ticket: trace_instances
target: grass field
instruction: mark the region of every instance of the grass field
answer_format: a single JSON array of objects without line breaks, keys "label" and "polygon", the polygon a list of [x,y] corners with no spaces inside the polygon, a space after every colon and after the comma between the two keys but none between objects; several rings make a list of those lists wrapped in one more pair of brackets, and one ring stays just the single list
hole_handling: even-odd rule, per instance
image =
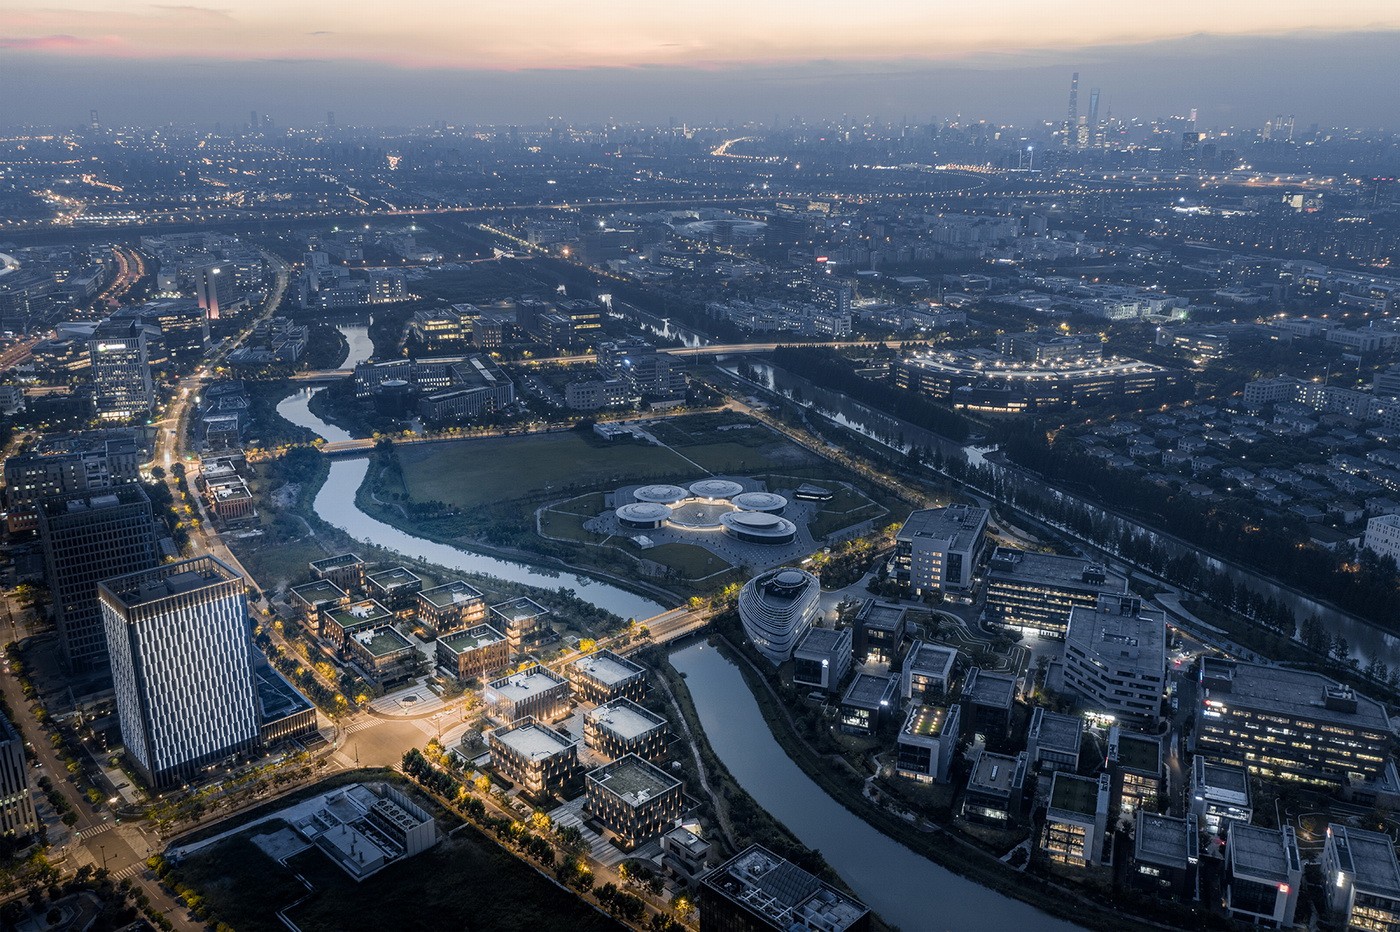
[{"label": "grass field", "polygon": [[[317,849],[291,857],[285,870],[241,834],[188,857],[178,868],[178,881],[197,890],[219,920],[241,932],[280,932],[285,928],[274,914],[308,893],[292,874],[299,874],[315,888],[311,896],[288,913],[302,932],[340,932],[347,929],[458,929],[473,932],[519,932],[560,929],[582,932],[620,928],[470,828],[426,852],[356,884]],[[251,831],[267,832],[266,825]]]},{"label": "grass field", "polygon": [[690,580],[700,579],[731,568],[731,564],[700,546],[680,543],[669,543],[660,545],[637,553],[641,558],[664,564],[678,571],[683,578]]}]

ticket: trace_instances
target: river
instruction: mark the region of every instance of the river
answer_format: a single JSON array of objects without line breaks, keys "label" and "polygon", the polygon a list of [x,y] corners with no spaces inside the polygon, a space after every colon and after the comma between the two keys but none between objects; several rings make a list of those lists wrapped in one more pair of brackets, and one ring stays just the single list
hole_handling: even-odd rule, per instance
[{"label": "river", "polygon": [[[578,597],[623,618],[645,619],[665,611],[664,605],[616,586],[581,575],[535,567],[523,562],[510,561],[417,537],[346,504],[352,504],[369,468],[368,458],[332,459],[329,476],[314,500],[314,509],[319,517],[355,538],[453,569],[551,590],[562,587],[573,589]],[[322,420],[309,410],[309,399],[324,388],[298,390],[281,401],[276,408],[279,415],[331,441],[354,439],[350,433]],[[353,351],[342,368],[353,368],[354,363],[372,351],[366,336],[358,342],[350,331],[365,331],[364,327],[342,326]]]},{"label": "river", "polygon": [[806,846],[818,851],[858,896],[884,919],[910,932],[925,930],[1022,929],[1040,932],[1066,932],[1078,928],[1021,902],[952,873],[882,834],[831,798],[788,757],[771,733],[747,684],[737,667],[706,643],[697,643],[672,653],[670,661],[684,676],[706,735],[714,751],[738,783],[767,811],[784,824]]}]

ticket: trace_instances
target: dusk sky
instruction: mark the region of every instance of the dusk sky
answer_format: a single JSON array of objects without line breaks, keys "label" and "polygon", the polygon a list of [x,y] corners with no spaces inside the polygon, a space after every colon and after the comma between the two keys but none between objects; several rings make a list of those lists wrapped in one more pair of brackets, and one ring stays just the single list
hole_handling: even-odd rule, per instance
[{"label": "dusk sky", "polygon": [[1195,106],[1207,122],[1258,124],[1282,108],[1311,123],[1400,123],[1398,95],[1371,86],[1400,59],[1400,4],[1378,0],[1335,0],[1331,2],[1080,0],[1069,5],[1031,0],[952,3],[935,0],[873,0],[863,3],[717,0],[703,4],[535,1],[483,4],[444,0],[403,3],[296,4],[278,0],[229,0],[216,8],[187,5],[51,0],[42,4],[0,2],[0,70],[5,76],[4,122],[80,122],[96,106],[108,122],[239,121],[253,108],[270,112],[283,124],[312,121],[335,108],[342,122],[531,121],[556,113],[572,119],[715,120],[872,113],[884,119],[946,117],[959,113],[1010,121],[1056,116],[1062,108],[1069,72],[1078,69],[1118,115],[1155,116]]}]

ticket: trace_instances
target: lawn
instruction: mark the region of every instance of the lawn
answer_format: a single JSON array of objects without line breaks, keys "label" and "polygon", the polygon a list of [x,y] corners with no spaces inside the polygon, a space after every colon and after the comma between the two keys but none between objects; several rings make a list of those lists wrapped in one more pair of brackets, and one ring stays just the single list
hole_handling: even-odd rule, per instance
[{"label": "lawn", "polygon": [[635,552],[640,558],[663,564],[677,570],[686,580],[697,580],[730,569],[731,564],[700,546],[680,543],[670,543],[661,545],[642,551]]},{"label": "lawn", "polygon": [[431,850],[356,883],[317,849],[291,857],[285,870],[254,845],[247,836],[271,830],[265,824],[189,856],[177,867],[177,881],[196,890],[218,920],[241,932],[281,932],[285,928],[274,914],[308,893],[293,875],[300,875],[315,889],[309,898],[288,913],[302,932],[339,932],[346,929],[455,929],[485,932],[566,929],[577,932],[618,929],[616,924],[557,887],[473,829],[466,829]]},{"label": "lawn", "polygon": [[601,542],[602,537],[587,530],[583,527],[584,518],[579,515],[547,509],[540,513],[540,529],[546,537],[590,543]]},{"label": "lawn", "polygon": [[683,478],[695,474],[695,468],[668,450],[640,442],[606,441],[569,432],[449,443],[409,445],[398,449],[405,483],[414,501],[441,501],[463,508],[481,507],[546,492],[625,485],[660,478]]}]

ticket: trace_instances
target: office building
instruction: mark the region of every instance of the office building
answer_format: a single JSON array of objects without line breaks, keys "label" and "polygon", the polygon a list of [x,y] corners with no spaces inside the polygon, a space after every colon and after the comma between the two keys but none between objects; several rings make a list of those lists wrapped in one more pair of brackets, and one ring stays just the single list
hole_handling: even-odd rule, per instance
[{"label": "office building", "polygon": [[902,696],[907,700],[922,701],[926,698],[942,698],[950,695],[958,653],[956,648],[916,640],[904,660],[901,675]]},{"label": "office building", "polygon": [[799,642],[793,654],[794,665],[793,683],[833,692],[839,688],[850,668],[852,656],[852,633],[849,627],[837,630],[813,627]]},{"label": "office building", "polygon": [[752,845],[704,876],[700,888],[700,932],[793,932],[797,930],[821,930],[825,932],[866,932],[871,926],[871,914],[868,907],[759,845]]},{"label": "office building", "polygon": [[1119,816],[1125,819],[1130,818],[1135,810],[1142,809],[1156,811],[1165,789],[1165,761],[1160,737],[1129,732],[1115,725],[1110,728],[1106,766],[1113,778],[1115,798],[1119,800]]},{"label": "office building", "polygon": [[100,601],[110,655],[117,709],[127,756],[154,789],[194,780],[204,766],[258,746],[260,715],[254,672],[251,629],[243,577],[213,556],[203,556],[105,580],[100,586]]},{"label": "office building", "polygon": [[1263,828],[1232,820],[1229,824],[1225,850],[1224,900],[1227,911],[1235,920],[1257,924],[1269,924],[1280,928],[1292,926],[1302,877],[1302,864],[1294,830],[1290,825],[1281,830]]},{"label": "office building", "polygon": [[1028,756],[1024,751],[1014,757],[982,751],[973,758],[963,797],[961,816],[967,820],[1003,826],[1018,820],[1023,813],[1025,780],[1028,764]]},{"label": "office building", "polygon": [[915,596],[928,592],[959,591],[971,588],[974,573],[985,546],[985,531],[990,517],[987,509],[958,504],[942,508],[914,511],[897,533],[892,568],[895,579],[908,587]]},{"label": "office building", "polygon": [[896,742],[896,770],[899,775],[923,782],[948,783],[952,760],[958,744],[961,713],[960,706],[933,706],[916,704],[911,707]]},{"label": "office building", "polygon": [[991,622],[1041,636],[1063,638],[1071,610],[1076,607],[1092,609],[1098,606],[1101,597],[1127,595],[1128,578],[1082,558],[1027,552],[1008,547],[999,547],[993,553],[987,570],[986,599],[987,617]]},{"label": "office building", "polygon": [[738,597],[738,610],[745,632],[757,650],[775,666],[786,662],[801,639],[812,626],[819,612],[820,582],[811,573],[793,568],[780,568],[755,577],[745,584]]},{"label": "office building", "polygon": [[529,716],[493,730],[487,734],[492,763],[496,771],[528,793],[535,796],[562,791],[575,779],[578,772],[577,743]]},{"label": "office building", "polygon": [[396,788],[382,784],[355,784],[329,792],[311,801],[311,812],[297,819],[294,829],[326,855],[355,881],[359,882],[388,866],[418,854],[435,845],[438,839],[436,824],[428,813]]},{"label": "office building", "polygon": [[550,611],[527,597],[521,597],[490,607],[492,625],[505,633],[511,650],[512,657],[519,657],[527,651],[548,642],[556,637],[547,619]]},{"label": "office building", "polygon": [[365,565],[362,559],[350,552],[310,562],[309,567],[313,578],[328,580],[347,592],[363,591],[365,584]]},{"label": "office building", "polygon": [[38,508],[38,531],[44,554],[47,582],[66,664],[71,670],[82,671],[104,668],[108,661],[107,640],[98,601],[99,581],[155,566],[159,561],[152,505],[143,487],[131,483],[97,495],[83,492],[45,499]]},{"label": "office building", "polygon": [[202,266],[195,271],[195,284],[198,306],[205,310],[209,319],[218,320],[236,313],[238,304],[242,296],[233,267],[227,267],[222,263],[215,263]]},{"label": "office building", "polygon": [[404,614],[413,610],[416,602],[416,595],[422,591],[422,579],[402,565],[369,572],[365,576],[365,587],[369,596],[397,614]]},{"label": "office building", "polygon": [[586,778],[587,810],[592,817],[614,836],[619,847],[629,851],[660,835],[680,818],[684,804],[682,782],[637,756],[629,754],[588,773]]},{"label": "office building", "polygon": [[1140,600],[1132,597],[1107,598],[1095,609],[1077,607],[1072,610],[1066,634],[1064,661],[1064,684],[1079,694],[1095,709],[1120,720],[1141,723],[1153,722],[1158,718],[1166,682],[1166,637],[1164,612],[1142,608]]},{"label": "office building", "polygon": [[147,456],[135,429],[112,429],[47,437],[27,449],[6,458],[3,465],[8,528],[11,533],[32,530],[37,526],[38,504],[47,497],[83,492],[96,493],[140,481],[140,465]]},{"label": "office building", "polygon": [[610,650],[600,650],[583,656],[566,666],[565,673],[571,684],[575,695],[583,701],[598,703],[605,703],[614,699],[623,698],[639,701],[645,697],[647,686],[646,669]]},{"label": "office building", "polygon": [[1229,764],[1212,761],[1198,753],[1193,758],[1189,802],[1190,811],[1202,828],[1211,833],[1220,833],[1228,820],[1248,823],[1252,821],[1253,812],[1248,770],[1241,764]]},{"label": "office building", "polygon": [[1033,711],[1028,733],[1027,750],[1030,765],[1044,772],[1064,769],[1072,773],[1078,769],[1080,749],[1083,733],[1083,719],[1077,716],[1064,715],[1050,711],[1042,707],[1036,707]]},{"label": "office building", "polygon": [[440,635],[436,641],[435,651],[438,667],[462,683],[489,675],[510,663],[509,645],[504,635],[489,625],[482,624],[475,627]]},{"label": "office building", "polygon": [[18,836],[28,836],[38,831],[39,826],[29,781],[29,766],[22,736],[4,714],[0,712],[0,834]]},{"label": "office building", "polygon": [[1333,823],[1328,826],[1321,864],[1328,905],[1337,922],[1346,930],[1364,930],[1368,932],[1393,932],[1400,927],[1400,867],[1390,835]]},{"label": "office building", "polygon": [[854,734],[874,734],[884,719],[897,709],[896,697],[898,681],[893,677],[858,672],[841,699],[838,712],[838,722],[842,731]]},{"label": "office building", "polygon": [[556,721],[567,713],[569,706],[569,683],[563,678],[536,663],[526,668],[504,677],[491,681],[484,691],[483,697],[487,715],[494,720],[507,724],[528,716],[543,722]]},{"label": "office building", "polygon": [[105,421],[123,421],[146,416],[155,409],[155,394],[150,362],[147,327],[139,321],[115,319],[100,323],[89,341],[94,407],[98,418]]},{"label": "office building", "polygon": [[1132,855],[1125,876],[1128,883],[1146,893],[1170,899],[1188,901],[1195,898],[1196,867],[1199,857],[1199,837],[1193,821],[1138,809],[1134,817],[1134,830]]},{"label": "office building", "polygon": [[857,614],[854,624],[853,644],[855,663],[890,664],[898,654],[906,629],[907,610],[901,606],[877,602],[872,599],[867,599]]},{"label": "office building", "polygon": [[336,648],[348,651],[352,636],[391,625],[394,617],[392,612],[374,600],[364,600],[327,609],[318,613],[319,627],[318,636]]},{"label": "office building", "polygon": [[486,619],[487,606],[481,592],[459,579],[443,585],[415,593],[417,619],[420,625],[435,638],[449,632],[474,627]]},{"label": "office building", "polygon": [[1051,861],[1072,866],[1098,866],[1105,858],[1104,845],[1108,824],[1111,794],[1111,781],[1106,773],[1097,778],[1085,777],[1057,770],[1052,779],[1041,846]]},{"label": "office building", "polygon": [[1363,546],[1371,550],[1381,557],[1389,557],[1400,563],[1400,515],[1392,514],[1383,514],[1371,518],[1367,523]]},{"label": "office building", "polygon": [[326,613],[348,607],[350,600],[348,594],[338,586],[328,580],[322,579],[292,587],[287,592],[287,600],[310,630],[320,632],[322,625],[322,615]]},{"label": "office building", "polygon": [[1254,775],[1344,786],[1375,780],[1384,776],[1394,736],[1384,706],[1322,675],[1280,667],[1233,662],[1210,657],[1201,658],[1200,685],[1203,700],[1196,713],[1196,750],[1222,760],[1243,762]]},{"label": "office building", "polygon": [[664,758],[669,740],[668,724],[666,719],[623,697],[589,710],[585,715],[583,731],[586,746],[611,759],[616,759],[631,754],[655,762]]},{"label": "office building", "polygon": [[661,839],[662,859],[663,868],[672,876],[683,882],[690,883],[699,879],[708,870],[708,858],[711,848],[711,844],[702,837],[700,824],[695,821],[684,821],[664,834]]},{"label": "office building", "polygon": [[1010,729],[1012,712],[1020,684],[1016,677],[974,667],[969,670],[962,687],[961,700],[964,707],[964,719],[975,733],[996,737],[1005,736]]}]

